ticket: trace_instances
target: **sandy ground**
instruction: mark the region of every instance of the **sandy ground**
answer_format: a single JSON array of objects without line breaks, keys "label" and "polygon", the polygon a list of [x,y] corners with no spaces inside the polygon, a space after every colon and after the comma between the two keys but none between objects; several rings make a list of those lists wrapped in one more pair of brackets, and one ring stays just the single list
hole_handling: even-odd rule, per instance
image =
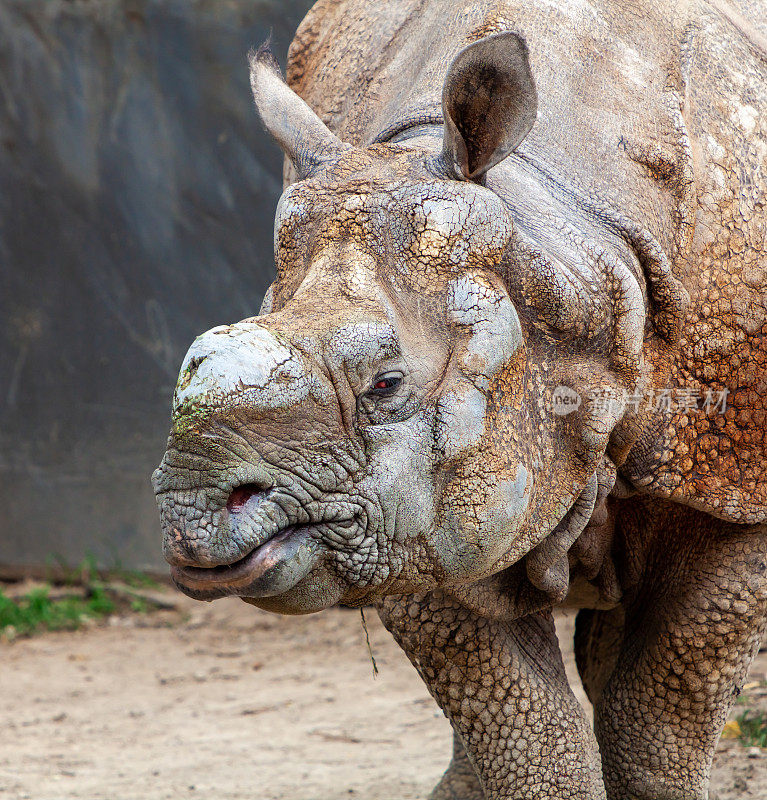
[{"label": "sandy ground", "polygon": [[[449,761],[450,728],[407,661],[371,611],[366,615],[379,675],[374,679],[359,613],[337,608],[312,617],[286,618],[264,613],[233,599],[205,605],[181,598],[178,611],[110,619],[109,624],[72,633],[55,633],[0,645],[0,797],[10,800],[154,800],[195,797],[240,800],[406,800],[426,797]],[[722,742],[715,765],[714,794],[721,800],[767,799],[767,751],[744,748],[738,741]],[[751,679],[763,680],[767,671],[767,654],[762,653],[752,669]],[[561,640],[570,640],[573,615],[558,619]],[[573,682],[577,682],[571,651],[566,659]]]}]

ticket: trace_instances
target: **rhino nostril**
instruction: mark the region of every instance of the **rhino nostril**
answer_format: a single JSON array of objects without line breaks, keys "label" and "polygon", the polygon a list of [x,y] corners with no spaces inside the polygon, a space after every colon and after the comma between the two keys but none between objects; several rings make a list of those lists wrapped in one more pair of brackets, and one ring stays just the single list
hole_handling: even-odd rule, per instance
[{"label": "rhino nostril", "polygon": [[241,509],[254,495],[261,495],[267,493],[264,489],[256,484],[251,483],[240,486],[232,490],[226,504],[227,510],[231,513],[235,513]]}]

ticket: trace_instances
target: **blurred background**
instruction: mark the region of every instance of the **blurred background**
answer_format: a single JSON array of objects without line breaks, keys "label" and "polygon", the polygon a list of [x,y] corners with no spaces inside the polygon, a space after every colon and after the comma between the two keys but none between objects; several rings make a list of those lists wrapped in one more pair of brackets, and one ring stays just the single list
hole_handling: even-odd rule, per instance
[{"label": "blurred background", "polygon": [[79,563],[88,556],[102,567],[163,570],[158,521],[149,479],[162,454],[169,425],[170,398],[183,355],[195,336],[213,326],[256,314],[273,271],[272,230],[274,209],[281,189],[282,156],[261,130],[252,103],[246,68],[246,50],[272,36],[273,48],[283,67],[288,45],[310,0],[0,0],[0,566],[3,570]]}]

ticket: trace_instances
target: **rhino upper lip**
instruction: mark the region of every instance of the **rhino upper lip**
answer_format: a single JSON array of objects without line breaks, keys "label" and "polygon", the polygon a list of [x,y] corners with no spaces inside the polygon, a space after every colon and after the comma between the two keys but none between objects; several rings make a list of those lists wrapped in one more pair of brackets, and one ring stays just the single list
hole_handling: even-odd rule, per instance
[{"label": "rhino upper lip", "polygon": [[[260,540],[249,551],[232,562],[209,566],[197,564],[178,564],[171,567],[171,577],[184,591],[205,594],[237,593],[251,590],[257,582],[270,579],[266,575],[275,575],[280,563],[286,564],[298,555],[301,540],[320,539],[316,529],[324,524],[333,523],[340,526],[355,525],[354,517],[347,519],[301,521],[283,525],[264,540],[257,533],[255,537]],[[243,535],[248,536],[248,528],[254,524],[260,527],[260,514],[252,515],[261,503],[268,498],[269,490],[252,483],[245,483],[232,489],[223,512],[229,515],[232,530],[245,526]]]},{"label": "rhino upper lip", "polygon": [[[231,562],[212,566],[179,565],[176,571],[192,578],[207,580],[226,579],[234,579],[244,569],[259,549],[283,534],[288,534],[300,526],[293,524],[279,529],[273,533],[265,540],[260,542],[239,558]],[[240,525],[240,518],[250,501],[254,498],[269,493],[252,483],[245,483],[233,487],[225,504],[224,513],[230,516],[231,524]]]},{"label": "rhino upper lip", "polygon": [[[292,535],[309,533],[323,523],[317,522],[305,524],[294,524],[283,527],[237,560],[230,563],[207,567],[203,566],[179,565],[171,566],[171,575],[174,580],[184,584],[190,583],[202,587],[203,584],[212,587],[217,586],[235,589],[247,584],[252,580],[254,569],[263,550],[290,539]],[[339,524],[354,524],[355,518],[347,520],[333,520]]]},{"label": "rhino upper lip", "polygon": [[198,580],[227,583],[234,581],[242,577],[249,577],[251,563],[262,548],[279,538],[287,539],[294,531],[312,526],[291,525],[279,530],[265,541],[261,543],[240,558],[231,563],[208,567],[198,566],[178,566],[171,569],[177,574],[194,580]]}]

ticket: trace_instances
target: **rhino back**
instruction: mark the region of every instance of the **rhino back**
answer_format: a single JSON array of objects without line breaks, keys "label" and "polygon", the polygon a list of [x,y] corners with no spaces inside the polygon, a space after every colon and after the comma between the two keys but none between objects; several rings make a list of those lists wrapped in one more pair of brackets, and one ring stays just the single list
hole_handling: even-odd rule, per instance
[{"label": "rhino back", "polygon": [[767,444],[765,437],[767,338],[765,183],[767,96],[767,14],[761,0],[662,2],[564,0],[560,2],[447,2],[443,0],[319,0],[301,25],[289,53],[288,82],[344,140],[363,146],[411,125],[441,121],[441,87],[450,60],[466,43],[498,31],[515,30],[526,38],[539,95],[538,121],[519,149],[520,156],[567,184],[572,193],[640,224],[668,255],[674,271],[692,298],[679,342],[666,342],[650,327],[645,352],[653,387],[685,388],[701,399],[707,391],[728,391],[726,412],[711,414],[709,408],[674,408],[657,414],[635,446],[623,470],[644,491],[692,505],[732,521],[755,522],[767,519]]}]

